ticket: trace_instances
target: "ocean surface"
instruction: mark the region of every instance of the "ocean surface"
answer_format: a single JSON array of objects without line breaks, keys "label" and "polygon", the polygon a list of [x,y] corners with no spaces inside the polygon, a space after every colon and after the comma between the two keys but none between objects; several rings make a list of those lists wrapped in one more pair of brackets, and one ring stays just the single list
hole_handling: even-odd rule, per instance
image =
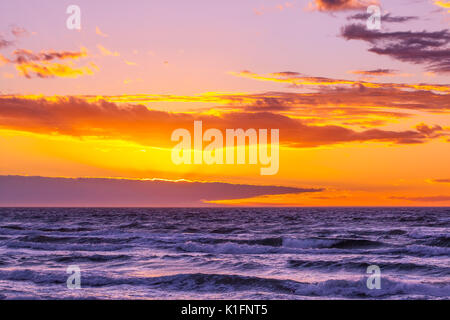
[{"label": "ocean surface", "polygon": [[[7,299],[225,299],[450,299],[450,208],[247,208],[181,209],[105,208],[0,208],[0,299]],[[381,289],[369,289],[367,268],[372,264],[381,269]],[[81,289],[68,289],[67,284],[69,266],[79,266]]]}]

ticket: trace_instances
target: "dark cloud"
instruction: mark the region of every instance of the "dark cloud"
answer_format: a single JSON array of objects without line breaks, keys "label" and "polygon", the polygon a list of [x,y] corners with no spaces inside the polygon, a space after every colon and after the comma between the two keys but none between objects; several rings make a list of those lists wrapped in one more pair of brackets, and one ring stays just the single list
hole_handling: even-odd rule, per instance
[{"label": "dark cloud", "polygon": [[[295,77],[303,75],[297,72],[287,71],[283,71],[285,72],[279,72],[272,74],[274,75],[284,77]],[[243,71],[246,72],[251,72],[249,71]]]},{"label": "dark cloud", "polygon": [[399,200],[406,200],[416,202],[443,202],[450,201],[450,196],[443,196],[439,195],[441,196],[434,196],[414,197],[404,197],[396,196],[390,197],[390,199]]},{"label": "dark cloud", "polygon": [[16,176],[0,176],[0,206],[104,206],[108,207],[151,206],[198,206],[205,205],[205,201],[239,199],[249,198],[258,196],[318,192],[323,190],[319,188],[300,188],[276,186],[265,186],[210,182],[150,180],[109,179],[91,178],[77,178],[79,179]]},{"label": "dark cloud", "polygon": [[[393,16],[389,13],[386,14],[381,16],[381,21],[384,22],[400,23],[418,19],[420,17],[414,16]],[[347,18],[349,20],[356,20],[367,21],[371,14],[365,13],[358,13]]]},{"label": "dark cloud", "polygon": [[433,179],[430,181],[437,183],[449,183],[450,185],[450,179]]},{"label": "dark cloud", "polygon": [[359,24],[351,24],[342,28],[341,33],[344,38],[348,40],[361,40],[369,43],[373,46],[368,51],[381,55],[386,55],[401,61],[417,64],[424,64],[428,70],[440,73],[450,72],[450,33],[447,29],[439,31],[430,32],[424,31],[415,32],[411,31],[397,32],[382,32],[374,30],[368,30],[365,25]]}]

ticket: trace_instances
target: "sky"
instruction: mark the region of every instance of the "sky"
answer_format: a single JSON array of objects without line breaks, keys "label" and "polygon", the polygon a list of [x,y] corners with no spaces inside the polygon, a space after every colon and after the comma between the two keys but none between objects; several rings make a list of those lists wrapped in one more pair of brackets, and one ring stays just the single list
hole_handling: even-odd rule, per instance
[{"label": "sky", "polygon": [[[0,205],[106,205],[109,196],[112,205],[165,206],[450,206],[450,29],[450,2],[431,0],[310,0],[288,1],[269,0],[191,1],[90,1],[19,0],[0,2],[0,188],[3,192]],[[193,130],[193,122],[201,120],[205,129],[280,129],[279,171],[273,175],[260,175],[260,165],[192,164],[175,165],[171,159],[172,148],[171,133],[178,128]],[[367,9],[371,4],[381,8],[381,30],[367,28]],[[66,24],[70,4],[80,7],[81,30],[70,30]],[[162,193],[160,181],[165,181],[164,194],[157,198],[144,195]],[[80,197],[79,188],[90,191]],[[130,189],[139,195],[130,199]]]}]

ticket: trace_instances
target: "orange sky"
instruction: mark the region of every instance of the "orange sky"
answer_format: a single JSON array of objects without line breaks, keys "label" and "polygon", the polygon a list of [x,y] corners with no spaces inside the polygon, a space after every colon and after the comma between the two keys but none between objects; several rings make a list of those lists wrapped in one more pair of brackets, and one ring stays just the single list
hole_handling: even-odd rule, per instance
[{"label": "orange sky", "polygon": [[[85,21],[81,32],[55,28],[55,41],[48,33],[53,26],[48,20],[28,25],[17,12],[1,24],[0,45],[0,175],[14,175],[56,177],[90,177],[208,181],[242,184],[320,189],[320,192],[309,192],[260,195],[248,199],[203,200],[204,204],[266,206],[450,206],[450,87],[449,82],[450,62],[448,16],[444,2],[421,4],[402,12],[396,4],[382,8],[392,21],[399,16],[415,17],[401,22],[386,22],[376,35],[362,28],[343,28],[359,21],[348,18],[366,10],[350,1],[348,7],[328,8],[325,1],[315,1],[316,7],[296,2],[282,10],[267,10],[276,4],[272,1],[265,4],[265,10],[255,12],[246,4],[236,19],[243,31],[223,29],[220,20],[225,18],[218,13],[217,22],[211,26],[216,38],[202,41],[193,35],[191,44],[177,37],[164,43],[150,28],[148,34],[130,24],[125,24],[125,31],[147,40],[132,44],[120,28],[112,26],[105,17]],[[280,129],[280,169],[275,176],[260,176],[260,165],[174,165],[171,160],[171,132],[179,127],[193,130],[193,120],[201,120],[205,128],[232,129],[237,128]],[[271,36],[267,18],[277,22],[273,32],[282,27],[287,28],[295,15],[306,18],[314,36],[301,36],[292,43],[293,34]],[[328,44],[335,44],[336,60],[323,58]],[[157,24],[171,36],[176,26],[158,19]],[[401,48],[410,38],[422,45],[403,53]],[[215,50],[215,41],[230,47],[228,56]],[[86,2],[81,4],[82,10],[98,14],[98,9]],[[18,3],[2,10],[21,10],[25,4]],[[197,10],[185,14],[210,19]],[[262,53],[251,60],[250,53],[256,47]],[[198,26],[189,20],[180,22],[196,30]],[[430,24],[428,16],[440,17]],[[436,59],[440,51],[449,55]],[[430,41],[437,41],[431,48],[426,46]],[[254,38],[254,48],[246,42]],[[275,42],[280,50],[271,51]]]}]

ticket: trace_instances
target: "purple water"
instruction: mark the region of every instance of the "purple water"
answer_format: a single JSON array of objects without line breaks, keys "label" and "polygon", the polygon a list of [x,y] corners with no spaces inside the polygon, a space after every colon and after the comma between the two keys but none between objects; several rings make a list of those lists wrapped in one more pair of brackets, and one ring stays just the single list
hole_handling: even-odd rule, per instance
[{"label": "purple water", "polygon": [[[13,299],[25,298],[166,299],[354,299],[448,299],[450,295],[450,208],[332,208],[202,209],[52,208],[0,208],[0,298]],[[68,289],[66,268],[73,264],[81,269],[81,289],[75,290]],[[381,271],[381,289],[369,289],[366,284],[368,275],[366,271],[369,265],[378,265]]]}]

